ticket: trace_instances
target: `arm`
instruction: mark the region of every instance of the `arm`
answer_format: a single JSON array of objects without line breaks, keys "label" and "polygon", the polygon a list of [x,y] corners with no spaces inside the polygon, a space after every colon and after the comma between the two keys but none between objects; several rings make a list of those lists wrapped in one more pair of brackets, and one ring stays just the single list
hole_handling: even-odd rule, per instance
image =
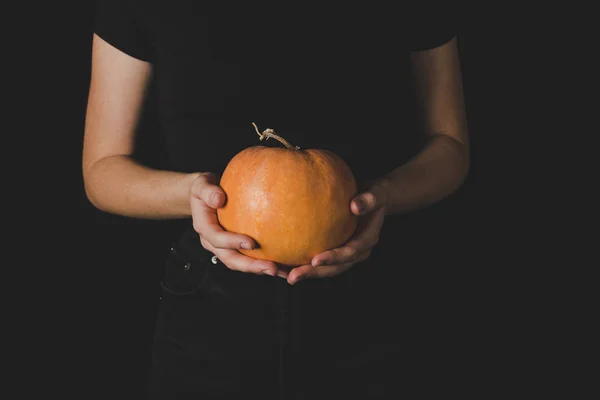
[{"label": "arm", "polygon": [[92,75],[86,119],[82,167],[86,193],[92,205],[104,211],[126,216],[149,219],[188,218],[192,217],[194,229],[199,233],[202,246],[215,254],[230,269],[251,273],[287,276],[287,272],[281,270],[273,262],[252,259],[239,253],[237,249],[255,247],[254,241],[245,235],[223,231],[218,222],[216,211],[226,200],[225,194],[218,185],[216,177],[209,173],[197,173],[189,174],[151,169],[136,162],[132,157],[134,149],[134,133],[152,68],[150,64],[133,58],[113,47],[98,37],[94,36],[92,58]]},{"label": "arm", "polygon": [[459,58],[455,39],[437,48],[413,53],[411,59],[415,92],[418,105],[421,129],[426,136],[427,142],[423,150],[407,163],[391,172],[380,181],[386,195],[386,214],[405,213],[428,206],[446,197],[460,187],[466,177],[469,166],[469,150],[467,120],[465,114]]},{"label": "arm", "polygon": [[298,267],[291,271],[287,281],[293,285],[301,279],[334,276],[350,268],[357,263],[369,257],[373,247],[377,244],[384,219],[386,214],[406,213],[434,203],[449,195],[461,185],[467,175],[469,164],[469,148],[466,116],[464,108],[460,68],[455,39],[437,48],[413,53],[411,57],[414,84],[422,130],[427,137],[427,145],[411,160],[375,182],[368,190],[358,195],[351,203],[352,212],[363,217],[353,237],[341,247],[324,252],[315,256],[310,264]]},{"label": "arm", "polygon": [[190,204],[190,188],[192,183],[199,174],[186,174],[167,171],[153,170],[134,161],[132,156],[134,149],[134,133],[152,69],[151,64],[135,59],[108,44],[99,37],[94,35],[92,50],[92,71],[85,126],[82,167],[86,193],[90,201],[95,207],[110,213],[139,218],[160,219],[189,217],[191,213]]}]

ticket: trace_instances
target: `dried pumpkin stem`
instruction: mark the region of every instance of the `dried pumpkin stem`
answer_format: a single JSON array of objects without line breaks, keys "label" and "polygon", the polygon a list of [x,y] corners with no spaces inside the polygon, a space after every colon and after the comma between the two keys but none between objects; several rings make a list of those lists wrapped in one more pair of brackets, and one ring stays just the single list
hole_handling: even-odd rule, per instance
[{"label": "dried pumpkin stem", "polygon": [[277,140],[288,148],[291,149],[296,149],[296,150],[300,149],[300,147],[291,145],[288,141],[281,137],[282,136],[277,135],[273,129],[269,128],[265,130],[261,133],[256,125],[253,121],[252,124],[254,127],[261,141],[266,140],[272,137],[273,138]]}]

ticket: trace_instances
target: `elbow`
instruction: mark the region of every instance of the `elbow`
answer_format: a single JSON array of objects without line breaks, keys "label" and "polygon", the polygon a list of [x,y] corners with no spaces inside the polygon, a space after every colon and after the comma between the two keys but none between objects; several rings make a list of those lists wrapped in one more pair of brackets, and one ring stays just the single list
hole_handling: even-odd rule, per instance
[{"label": "elbow", "polygon": [[98,187],[99,185],[97,179],[94,179],[92,166],[88,166],[87,168],[83,167],[83,179],[84,191],[87,199],[92,206],[97,209],[101,211],[106,212],[106,208],[103,203],[99,188]]},{"label": "elbow", "polygon": [[445,135],[441,137],[446,148],[442,170],[440,178],[443,182],[444,190],[444,197],[452,195],[463,187],[470,173],[471,163],[470,151],[468,142],[462,141],[450,136]]},{"label": "elbow", "polygon": [[98,201],[97,200],[93,190],[87,182],[84,182],[84,188],[87,200],[93,207],[102,211],[103,211]]},{"label": "elbow", "polygon": [[86,197],[90,204],[95,208],[101,211],[105,211],[105,210],[100,201],[96,191],[93,186],[89,180],[89,179],[84,178],[84,189]]},{"label": "elbow", "polygon": [[438,137],[443,139],[442,143],[445,145],[446,149],[445,155],[446,171],[446,180],[450,194],[456,191],[463,186],[469,175],[471,164],[470,146],[468,140],[461,140],[449,135],[441,135]]}]

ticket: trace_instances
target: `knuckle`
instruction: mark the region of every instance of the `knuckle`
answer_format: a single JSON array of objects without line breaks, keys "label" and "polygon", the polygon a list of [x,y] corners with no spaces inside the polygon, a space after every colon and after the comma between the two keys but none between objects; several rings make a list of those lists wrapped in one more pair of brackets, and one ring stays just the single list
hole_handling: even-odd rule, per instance
[{"label": "knuckle", "polygon": [[199,221],[195,220],[193,222],[193,228],[195,232],[200,233],[202,229],[202,225]]},{"label": "knuckle", "polygon": [[265,264],[261,261],[248,258],[249,262],[246,265],[247,270],[254,273],[261,274],[266,270],[269,270],[269,268],[265,266]]},{"label": "knuckle", "polygon": [[216,234],[211,238],[211,244],[216,248],[224,249],[229,248],[231,247],[227,245],[227,241],[223,239],[222,235]]},{"label": "knuckle", "polygon": [[376,204],[376,198],[372,193],[369,193],[365,194],[364,198],[363,198],[368,205],[370,207],[374,207]]},{"label": "knuckle", "polygon": [[245,261],[239,261],[236,266],[236,270],[246,273],[255,273],[255,274],[259,273],[256,268],[252,268],[252,264]]},{"label": "knuckle", "polygon": [[208,250],[208,243],[206,239],[203,238],[205,237],[200,236],[200,242],[203,247]]},{"label": "knuckle", "polygon": [[227,268],[230,270],[234,271],[238,271],[238,270],[233,263],[225,261],[221,259],[222,264]]},{"label": "knuckle", "polygon": [[341,251],[337,249],[327,254],[327,256],[323,259],[324,263],[328,265],[334,264],[338,263],[336,262],[344,255],[340,252]]},{"label": "knuckle", "polygon": [[221,259],[221,261],[227,268],[231,270],[236,271],[238,270],[235,265],[236,264],[231,262],[231,261],[227,259],[225,260]]},{"label": "knuckle", "polygon": [[346,253],[346,257],[352,259],[356,258],[356,257],[358,254],[358,250],[356,247],[352,246],[348,246]]}]

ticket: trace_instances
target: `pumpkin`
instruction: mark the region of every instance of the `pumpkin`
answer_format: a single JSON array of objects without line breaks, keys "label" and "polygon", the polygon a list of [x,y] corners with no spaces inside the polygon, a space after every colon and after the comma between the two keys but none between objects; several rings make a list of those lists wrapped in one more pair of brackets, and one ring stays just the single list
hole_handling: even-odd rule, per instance
[{"label": "pumpkin", "polygon": [[344,160],[332,152],[321,149],[310,149],[302,150],[290,144],[271,129],[260,132],[256,124],[252,123],[261,140],[273,137],[286,147],[251,146],[239,152],[229,161],[220,179],[220,184],[227,197],[225,205],[217,210],[219,223],[227,231],[248,235],[256,241],[257,248],[249,250],[240,249],[241,253],[254,258],[273,261],[283,266],[293,267],[310,263],[315,255],[344,244],[357,228],[357,217],[350,211],[350,203],[357,190],[356,182],[351,170]]}]

